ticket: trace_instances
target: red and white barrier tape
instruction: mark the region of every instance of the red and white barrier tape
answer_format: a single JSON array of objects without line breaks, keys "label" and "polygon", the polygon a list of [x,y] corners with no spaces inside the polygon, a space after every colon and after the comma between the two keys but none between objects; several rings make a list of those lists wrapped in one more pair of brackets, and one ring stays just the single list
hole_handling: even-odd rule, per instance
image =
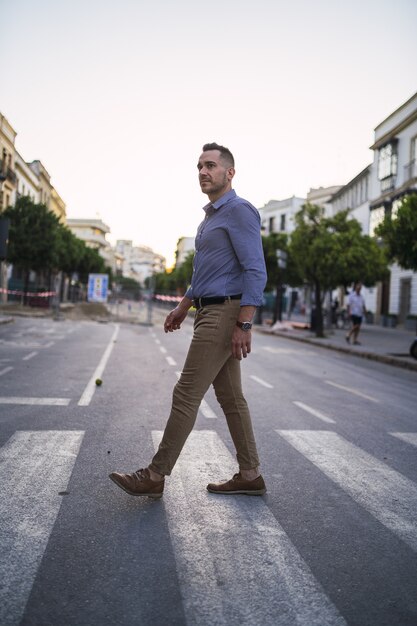
[{"label": "red and white barrier tape", "polygon": [[56,294],[57,293],[52,291],[48,292],[27,292],[16,290],[9,290],[1,288],[0,289],[0,293],[6,293],[12,295],[21,295],[21,296],[25,295],[31,297],[46,297],[55,296]]}]

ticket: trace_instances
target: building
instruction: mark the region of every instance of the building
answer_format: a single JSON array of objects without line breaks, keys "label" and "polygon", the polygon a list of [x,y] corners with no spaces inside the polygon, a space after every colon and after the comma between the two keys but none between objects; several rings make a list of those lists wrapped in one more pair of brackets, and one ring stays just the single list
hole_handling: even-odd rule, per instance
[{"label": "building", "polygon": [[306,200],[295,196],[282,200],[271,200],[262,207],[258,209],[261,217],[261,221],[262,231],[264,235],[268,235],[272,233],[290,233],[295,227],[294,216],[302,207]]},{"label": "building", "polygon": [[134,246],[132,240],[117,240],[116,245],[116,251],[123,257],[122,268],[122,274],[124,277],[131,278],[139,282],[144,287],[146,279],[150,278],[153,274],[165,271],[166,263],[165,257],[156,253],[148,246]]},{"label": "building", "polygon": [[14,205],[16,197],[17,179],[15,169],[15,140],[17,133],[5,117],[0,112],[0,214],[9,206]]},{"label": "building", "polygon": [[337,193],[343,186],[337,185],[335,186],[314,188],[310,188],[309,192],[307,194],[307,202],[321,207],[323,208],[327,208],[327,205],[330,201],[333,195]]},{"label": "building", "polygon": [[195,237],[181,237],[178,241],[175,255],[176,259],[176,263],[175,264],[178,268],[185,260],[190,253],[195,251]]},{"label": "building", "polygon": [[103,253],[110,244],[106,239],[106,235],[110,233],[110,229],[100,218],[93,218],[89,219],[67,219],[67,225],[74,235],[83,241],[88,247],[96,249],[104,257]]},{"label": "building", "polygon": [[[374,161],[371,169],[369,233],[373,235],[377,226],[388,213],[394,216],[397,208],[402,199],[410,193],[417,193],[417,92],[375,128],[375,140],[371,148],[374,152]],[[411,314],[417,315],[417,274],[409,270],[404,270],[395,265],[391,269],[390,279],[381,285],[376,302],[376,313],[383,316],[395,316],[399,323],[404,323]]]},{"label": "building", "polygon": [[15,168],[17,180],[16,200],[25,196],[30,198],[30,200],[36,204],[39,203],[39,184],[38,177],[17,151],[15,151]]}]

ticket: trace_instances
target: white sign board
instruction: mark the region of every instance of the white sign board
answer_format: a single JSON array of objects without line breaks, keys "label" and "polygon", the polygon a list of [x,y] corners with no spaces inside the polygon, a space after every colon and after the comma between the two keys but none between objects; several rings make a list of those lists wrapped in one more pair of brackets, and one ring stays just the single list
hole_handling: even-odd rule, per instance
[{"label": "white sign board", "polygon": [[87,298],[89,302],[107,302],[108,288],[108,274],[89,274],[88,283],[88,291]]}]

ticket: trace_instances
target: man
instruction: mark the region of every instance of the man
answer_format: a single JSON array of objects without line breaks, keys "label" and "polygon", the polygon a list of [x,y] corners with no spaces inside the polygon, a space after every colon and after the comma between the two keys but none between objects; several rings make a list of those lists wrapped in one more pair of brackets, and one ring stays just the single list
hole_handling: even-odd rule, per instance
[{"label": "man", "polygon": [[353,343],[356,345],[360,345],[358,338],[359,333],[362,321],[362,316],[366,314],[366,308],[364,298],[360,293],[362,285],[359,281],[354,284],[354,290],[349,294],[347,312],[352,322],[352,326],[349,332],[346,336],[347,343],[350,343],[350,338],[353,337]]},{"label": "man", "polygon": [[204,208],[205,218],[198,228],[195,243],[196,250],[191,285],[178,306],[169,313],[164,324],[165,333],[179,330],[192,304],[196,307],[193,336],[180,379],[174,388],[171,412],[158,450],[149,466],[131,474],[111,473],[110,478],[130,495],[160,498],[163,493],[165,476],[169,476],[195,422],[200,404],[209,386],[213,384],[217,399],[223,409],[236,451],[239,470],[228,482],[206,486],[211,493],[261,495],[267,490],[259,469],[259,460],[248,407],[241,389],[240,361],[251,352],[251,326],[256,307],[262,303],[262,294],[267,279],[260,232],[260,219],[258,211],[248,202],[238,197],[232,187],[232,180],[235,173],[233,156],[228,149],[215,143],[205,144],[198,162],[199,180],[202,192],[211,200]]}]

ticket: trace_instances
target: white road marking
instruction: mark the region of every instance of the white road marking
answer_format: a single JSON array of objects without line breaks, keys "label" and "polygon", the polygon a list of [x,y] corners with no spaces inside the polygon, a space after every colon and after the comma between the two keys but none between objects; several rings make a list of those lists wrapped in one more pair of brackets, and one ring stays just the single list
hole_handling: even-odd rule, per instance
[{"label": "white road marking", "polygon": [[95,383],[96,379],[101,377],[106,365],[114,346],[114,344],[119,333],[120,325],[116,323],[114,332],[106,349],[96,369],[86,387],[78,403],[79,406],[88,406],[90,403],[96,389],[96,385]]},{"label": "white road marking", "polygon": [[327,476],[337,484],[381,523],[417,551],[417,525],[416,521],[417,499],[417,487],[413,482],[374,457],[335,433],[326,431],[277,430],[276,432],[289,442],[292,446],[307,458]]},{"label": "white road marking", "polygon": [[167,349],[165,347],[161,346],[159,348],[161,352],[161,353],[165,354],[167,353]]},{"label": "white road marking", "polygon": [[66,398],[58,398],[36,397],[0,397],[0,404],[7,404],[30,405],[57,406],[66,406],[70,403],[70,399]]},{"label": "white road marking", "polygon": [[315,409],[299,401],[293,401],[294,404],[305,411],[320,419],[325,422],[335,424],[336,422],[322,413]]},{"label": "white road marking", "polygon": [[357,390],[328,380],[324,380],[325,383],[353,394],[358,396],[369,400],[373,402],[379,403],[379,400],[373,397],[363,393]]},{"label": "white road marking", "polygon": [[262,350],[266,350],[266,352],[271,352],[271,354],[312,354],[314,353],[310,350],[306,350],[302,348],[297,350],[296,350],[292,348],[274,348],[271,346],[262,346]]},{"label": "white road marking", "polygon": [[[214,431],[194,431],[190,435],[172,474],[166,484],[163,498],[176,562],[185,615],[185,623],[203,626],[262,626],[276,624],[282,626],[346,626],[346,622],[325,594],[323,589],[262,498],[241,496],[220,496],[208,493],[205,486],[208,482],[229,478],[236,470],[234,458]],[[163,432],[152,432],[156,450]]]},{"label": "white road marking", "polygon": [[25,361],[29,360],[38,354],[38,352],[34,351],[23,357],[22,356],[22,360],[26,360]]},{"label": "white road marking", "polygon": [[0,370],[0,376],[1,376],[13,370],[13,368],[12,366],[8,366],[8,367],[3,368],[5,369]]},{"label": "white road marking", "polygon": [[0,587],[0,623],[14,626],[20,623],[36,574],[46,547],[63,498],[58,493],[66,490],[83,437],[84,431],[17,431],[0,451],[1,478],[0,483],[0,512],[1,528],[0,551],[0,570],[2,574],[2,583]]},{"label": "white road marking", "polygon": [[54,341],[51,341],[49,342],[42,347],[47,348],[54,346],[52,345],[54,345]]},{"label": "white road marking", "polygon": [[160,340],[155,338],[155,342],[158,346],[159,345],[161,344]]},{"label": "white road marking", "polygon": [[272,389],[273,387],[273,385],[254,375],[250,375],[251,380],[252,379],[259,384],[267,388]]},{"label": "white road marking", "polygon": [[417,447],[417,433],[415,432],[391,432],[390,435],[399,439],[407,443]]},{"label": "white road marking", "polygon": [[169,365],[174,366],[178,365],[177,364],[177,362],[170,356],[166,356],[166,359]]}]

